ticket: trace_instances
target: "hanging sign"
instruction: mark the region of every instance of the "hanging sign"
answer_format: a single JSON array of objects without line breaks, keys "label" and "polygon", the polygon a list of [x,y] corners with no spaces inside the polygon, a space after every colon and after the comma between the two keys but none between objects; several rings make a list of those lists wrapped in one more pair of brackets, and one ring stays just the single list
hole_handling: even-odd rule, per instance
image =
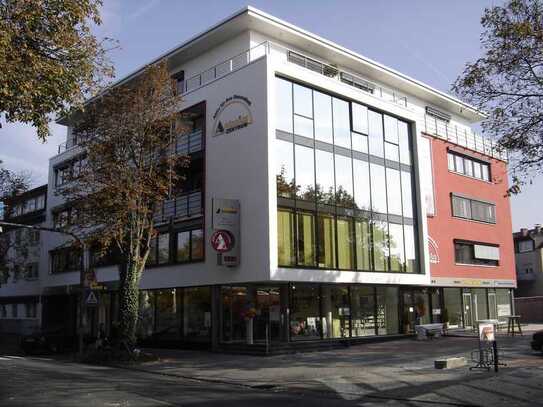
[{"label": "hanging sign", "polygon": [[212,205],[212,225],[213,231],[210,240],[211,245],[217,253],[218,264],[231,267],[239,265],[240,258],[240,205],[239,200],[213,198]]}]

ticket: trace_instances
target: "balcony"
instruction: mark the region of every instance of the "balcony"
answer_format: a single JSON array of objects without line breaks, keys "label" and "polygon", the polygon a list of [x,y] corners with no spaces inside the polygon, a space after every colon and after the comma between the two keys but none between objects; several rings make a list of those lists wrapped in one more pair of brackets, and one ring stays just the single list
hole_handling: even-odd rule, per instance
[{"label": "balcony", "polygon": [[207,84],[228,74],[240,69],[249,64],[265,56],[269,53],[268,48],[268,42],[264,42],[222,62],[206,70],[183,81],[180,81],[178,85],[178,90],[181,95],[199,88]]},{"label": "balcony", "polygon": [[173,146],[175,154],[186,155],[200,151],[203,149],[203,133],[201,129],[189,133],[177,135],[175,145]]},{"label": "balcony", "polygon": [[163,202],[162,207],[154,216],[154,221],[159,224],[162,223],[167,223],[171,220],[178,220],[197,217],[203,215],[202,198],[202,191],[193,191],[193,192],[181,195],[165,201]]},{"label": "balcony", "polygon": [[424,132],[448,141],[457,145],[473,150],[502,161],[508,161],[508,156],[507,151],[499,149],[496,143],[490,139],[486,138],[466,127],[462,127],[437,118],[430,115],[424,115]]}]

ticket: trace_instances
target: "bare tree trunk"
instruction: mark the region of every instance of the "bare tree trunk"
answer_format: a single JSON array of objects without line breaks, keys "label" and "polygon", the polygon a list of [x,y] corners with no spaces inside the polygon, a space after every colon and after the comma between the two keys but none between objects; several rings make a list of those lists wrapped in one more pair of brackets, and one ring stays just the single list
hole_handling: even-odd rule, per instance
[{"label": "bare tree trunk", "polygon": [[120,268],[119,308],[120,335],[121,345],[123,342],[131,348],[136,344],[136,333],[139,305],[139,277],[141,274],[137,262],[131,262],[128,264],[123,264]]}]

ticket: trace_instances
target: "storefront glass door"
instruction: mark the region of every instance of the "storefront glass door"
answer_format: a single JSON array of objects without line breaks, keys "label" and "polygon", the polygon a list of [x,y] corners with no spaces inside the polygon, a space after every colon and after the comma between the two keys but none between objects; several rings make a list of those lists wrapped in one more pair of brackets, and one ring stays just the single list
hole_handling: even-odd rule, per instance
[{"label": "storefront glass door", "polygon": [[256,314],[253,325],[255,341],[264,342],[266,341],[266,336],[267,334],[270,341],[279,341],[281,336],[281,320],[280,287],[259,287],[256,289],[255,304]]}]

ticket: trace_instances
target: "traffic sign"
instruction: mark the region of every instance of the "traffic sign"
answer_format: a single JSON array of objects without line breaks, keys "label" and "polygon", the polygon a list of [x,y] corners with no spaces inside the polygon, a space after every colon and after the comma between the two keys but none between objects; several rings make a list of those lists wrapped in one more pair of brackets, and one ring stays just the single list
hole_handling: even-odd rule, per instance
[{"label": "traffic sign", "polygon": [[89,293],[86,298],[86,305],[89,306],[94,306],[98,305],[98,299],[96,295],[93,291],[89,291]]}]

